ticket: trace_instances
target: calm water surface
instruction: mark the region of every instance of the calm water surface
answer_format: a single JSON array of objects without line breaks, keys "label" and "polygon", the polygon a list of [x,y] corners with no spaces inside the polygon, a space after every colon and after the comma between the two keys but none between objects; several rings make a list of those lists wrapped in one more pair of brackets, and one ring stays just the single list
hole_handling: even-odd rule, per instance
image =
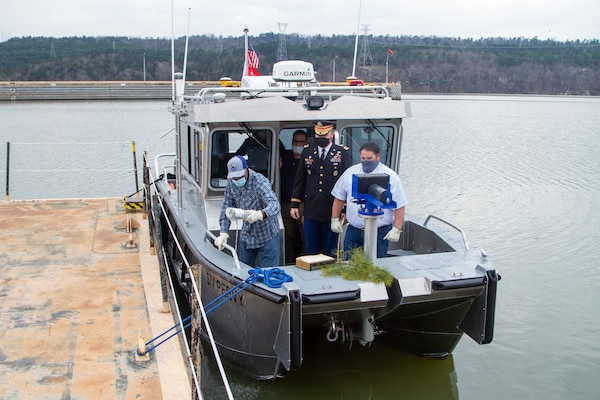
[{"label": "calm water surface", "polygon": [[[494,342],[481,347],[465,336],[451,357],[444,360],[432,360],[405,354],[375,343],[368,351],[356,345],[349,351],[325,343],[325,338],[306,345],[304,369],[275,382],[255,382],[230,371],[229,376],[235,399],[599,399],[600,377],[600,173],[600,99],[492,96],[405,96],[412,104],[413,117],[406,120],[401,176],[410,202],[406,211],[416,216],[439,215],[466,230],[468,241],[485,249],[503,277],[499,284]],[[135,191],[130,141],[136,141],[139,167],[144,149],[150,156],[174,150],[173,133],[160,137],[174,125],[165,102],[61,102],[53,103],[0,103],[0,146],[11,140],[11,199],[70,197],[121,196]],[[226,398],[212,365],[207,361],[203,371],[206,399]],[[0,147],[0,183],[4,189],[6,152]]]}]

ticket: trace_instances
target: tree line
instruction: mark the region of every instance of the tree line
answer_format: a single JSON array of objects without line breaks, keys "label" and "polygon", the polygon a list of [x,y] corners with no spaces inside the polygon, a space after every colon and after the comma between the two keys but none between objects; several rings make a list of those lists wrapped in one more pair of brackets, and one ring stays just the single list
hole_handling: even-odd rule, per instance
[{"label": "tree line", "polygon": [[[429,36],[360,36],[356,65],[354,61],[355,37],[350,35],[308,36],[290,34],[283,37],[288,59],[297,59],[312,62],[319,81],[342,81],[354,71],[357,78],[369,82],[386,82],[386,62],[388,81],[401,83],[404,93],[482,93],[600,95],[600,40],[570,41],[565,42],[520,38],[448,38]],[[163,38],[99,37],[30,37],[12,38],[0,44],[0,81],[142,81],[169,81],[171,77],[171,40]],[[224,75],[239,80],[243,69],[244,38],[203,35],[189,37],[186,76],[187,81],[219,80]],[[249,38],[261,62],[259,73],[268,75],[280,52],[282,36],[274,33],[266,33]],[[178,71],[183,68],[185,38],[176,38],[175,43],[175,64]]]}]

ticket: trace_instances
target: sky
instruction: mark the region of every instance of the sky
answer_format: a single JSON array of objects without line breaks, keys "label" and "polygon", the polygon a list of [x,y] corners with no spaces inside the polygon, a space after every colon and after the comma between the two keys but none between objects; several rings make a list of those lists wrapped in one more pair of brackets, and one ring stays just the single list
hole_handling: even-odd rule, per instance
[{"label": "sky", "polygon": [[400,36],[406,35],[471,38],[475,39],[492,37],[553,39],[558,41],[600,39],[600,0],[426,0],[412,1],[390,0],[282,0],[143,0],[2,0],[0,15],[0,42],[13,37],[33,36],[58,37],[81,36],[115,36],[168,38],[185,36],[188,31],[192,35],[242,36],[244,27],[248,27],[251,37],[270,32],[278,33],[283,32],[309,36],[318,34],[329,36],[335,34],[354,35],[357,31],[361,34]]}]

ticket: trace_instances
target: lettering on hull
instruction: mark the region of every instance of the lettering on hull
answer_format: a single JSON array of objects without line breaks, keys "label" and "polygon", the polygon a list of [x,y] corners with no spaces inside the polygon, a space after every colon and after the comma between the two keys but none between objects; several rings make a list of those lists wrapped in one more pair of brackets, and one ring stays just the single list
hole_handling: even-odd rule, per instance
[{"label": "lettering on hull", "polygon": [[[205,277],[206,281],[205,284],[216,292],[217,296],[219,296],[229,291],[233,287],[230,283],[223,280],[206,270]],[[242,292],[237,294],[228,300],[244,307],[245,303],[244,292]]]}]

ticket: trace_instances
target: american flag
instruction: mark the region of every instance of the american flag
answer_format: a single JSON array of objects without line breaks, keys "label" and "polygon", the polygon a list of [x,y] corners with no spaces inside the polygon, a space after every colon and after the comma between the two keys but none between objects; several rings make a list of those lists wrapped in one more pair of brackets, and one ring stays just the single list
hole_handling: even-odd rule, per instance
[{"label": "american flag", "polygon": [[248,75],[251,76],[260,76],[259,72],[256,70],[260,67],[260,63],[257,55],[250,42],[248,42]]}]

